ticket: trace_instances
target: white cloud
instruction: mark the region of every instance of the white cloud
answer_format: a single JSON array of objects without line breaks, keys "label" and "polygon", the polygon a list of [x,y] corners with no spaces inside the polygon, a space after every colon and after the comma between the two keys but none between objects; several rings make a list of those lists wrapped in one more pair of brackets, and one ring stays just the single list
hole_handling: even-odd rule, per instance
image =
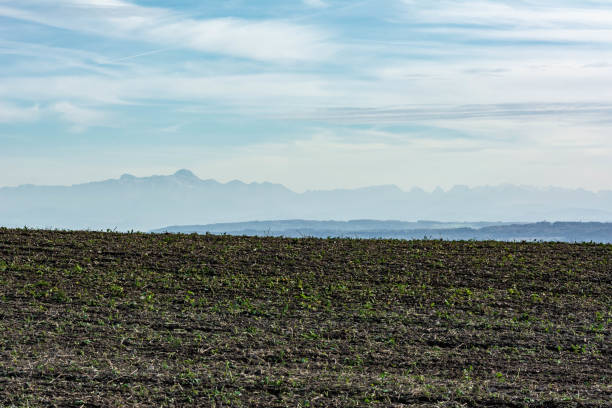
[{"label": "white cloud", "polygon": [[430,33],[439,34],[445,34],[456,38],[479,39],[486,38],[492,40],[514,40],[560,42],[602,44],[612,44],[612,28],[608,29],[573,29],[529,28],[512,30],[492,28],[488,29],[461,28],[453,27],[445,27],[443,28],[427,28],[422,30]]},{"label": "white cloud", "polygon": [[10,104],[0,102],[0,123],[9,123],[26,122],[35,121],[39,118],[40,114],[40,110],[38,105],[26,108],[21,107]]},{"label": "white cloud", "polygon": [[405,21],[433,24],[419,29],[425,32],[465,37],[469,39],[514,40],[522,40],[583,43],[603,43],[612,44],[612,10],[608,7],[595,7],[587,3],[577,3],[573,4],[541,1],[537,2],[498,1],[476,0],[456,1],[444,0],[402,0],[407,9],[404,15]]},{"label": "white cloud", "polygon": [[51,71],[57,72],[68,69],[86,70],[87,71],[110,76],[116,74],[108,65],[115,62],[98,54],[87,51],[62,47],[47,46],[41,43],[21,41],[9,41],[0,39],[0,54],[6,57],[7,62],[3,66],[3,72],[4,76],[8,76],[12,74],[23,75],[33,74],[44,75]]},{"label": "white cloud", "polygon": [[11,123],[32,122],[37,121],[50,114],[58,116],[61,120],[70,123],[72,131],[80,132],[91,126],[107,126],[109,117],[108,114],[98,110],[78,106],[70,102],[63,101],[57,102],[42,108],[37,105],[26,108],[0,102],[0,123]]},{"label": "white cloud", "polygon": [[71,130],[78,132],[84,131],[87,128],[93,126],[101,126],[107,124],[108,117],[105,113],[92,109],[80,107],[69,102],[59,102],[52,105],[49,109],[49,111],[59,115],[61,119],[71,124]]},{"label": "white cloud", "polygon": [[325,8],[329,6],[325,1],[321,0],[303,0],[303,3],[308,6],[310,7],[317,8]]},{"label": "white cloud", "polygon": [[[69,101],[80,106],[155,103],[167,101],[177,101],[197,108],[200,104],[225,113],[308,119],[358,123],[386,123],[431,120],[442,117],[466,118],[500,116],[517,117],[532,108],[532,117],[555,114],[554,110],[570,113],[573,118],[587,118],[598,113],[592,109],[607,109],[601,115],[608,114],[611,100],[606,96],[612,94],[612,79],[608,69],[593,69],[584,66],[585,60],[579,62],[545,59],[521,60],[511,61],[476,61],[447,65],[434,62],[391,63],[374,69],[361,79],[332,75],[267,73],[263,74],[223,75],[169,75],[162,71],[126,72],[121,76],[83,75],[79,76],[7,77],[0,79],[0,98],[8,99],[17,96],[23,100],[46,102]],[[355,110],[333,112],[333,108],[351,108]],[[584,107],[570,106],[579,103],[591,105]],[[499,109],[498,104],[512,105]],[[473,106],[466,110],[463,105]]]},{"label": "white cloud", "polygon": [[[258,21],[234,18],[195,19],[161,8],[145,7],[119,0],[60,0],[52,2],[30,0],[20,1],[8,0],[13,6],[0,6],[0,16],[24,20],[46,25],[105,36],[143,41],[167,47],[184,48],[205,52],[269,61],[298,61],[324,58],[333,52],[333,47],[326,42],[326,35],[319,30],[311,27],[280,20],[270,20]],[[26,11],[23,6],[31,6]]]},{"label": "white cloud", "polygon": [[578,29],[585,28],[612,28],[612,11],[608,8],[590,7],[586,4],[574,5],[564,5],[559,3],[502,1],[470,0],[458,2],[449,0],[426,1],[402,0],[408,8],[413,19],[437,23],[450,23],[479,24],[493,27],[505,25],[510,25],[514,28],[557,28],[567,26]]}]

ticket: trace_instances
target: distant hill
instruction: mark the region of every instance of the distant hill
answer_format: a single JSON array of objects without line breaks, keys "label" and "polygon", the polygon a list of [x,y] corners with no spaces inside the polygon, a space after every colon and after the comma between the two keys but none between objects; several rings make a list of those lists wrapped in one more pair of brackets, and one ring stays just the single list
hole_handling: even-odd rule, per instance
[{"label": "distant hill", "polygon": [[143,177],[124,175],[119,178],[70,186],[38,186],[28,185],[0,188],[0,225],[12,227],[32,227],[78,229],[150,230],[165,225],[203,225],[216,223],[261,220],[306,219],[310,220],[393,219],[414,222],[421,219],[431,219],[454,223],[466,221],[473,223],[489,221],[521,223],[543,221],[612,221],[612,191],[595,192],[556,188],[538,188],[508,185],[470,188],[458,186],[446,191],[439,189],[429,192],[416,188],[406,192],[395,186],[377,186],[364,188],[297,193],[279,184],[231,182],[221,183],[211,179],[202,180],[188,170],[181,170],[172,175]]},{"label": "distant hill", "polygon": [[150,231],[156,233],[204,233],[259,236],[310,237],[386,238],[403,239],[427,239],[465,240],[544,241],[612,243],[612,223],[546,222],[523,224],[467,223],[443,223],[423,221],[412,223],[408,222],[390,221],[358,220],[346,222],[326,221],[288,220],[284,221],[266,221],[216,224],[196,226],[173,226]]}]

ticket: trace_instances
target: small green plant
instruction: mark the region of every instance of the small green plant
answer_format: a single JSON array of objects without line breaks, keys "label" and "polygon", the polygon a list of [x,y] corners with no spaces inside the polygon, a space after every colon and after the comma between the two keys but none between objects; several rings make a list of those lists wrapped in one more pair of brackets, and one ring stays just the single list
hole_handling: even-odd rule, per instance
[{"label": "small green plant", "polygon": [[111,296],[116,297],[120,297],[122,296],[124,292],[124,288],[121,286],[114,284],[112,284],[109,288],[109,289]]},{"label": "small green plant", "polygon": [[507,292],[510,297],[518,297],[520,296],[520,292],[517,288],[516,285],[514,285],[510,288],[508,288]]},{"label": "small green plant", "polygon": [[463,371],[464,379],[467,381],[471,381],[472,379],[472,374],[474,370],[472,365],[469,365],[466,369],[465,367]]},{"label": "small green plant", "polygon": [[185,303],[190,304],[188,305],[194,306],[196,302],[195,295],[194,291],[188,290],[184,298]]},{"label": "small green plant", "polygon": [[570,347],[572,352],[582,354],[586,352],[586,345],[577,345],[572,344]]}]

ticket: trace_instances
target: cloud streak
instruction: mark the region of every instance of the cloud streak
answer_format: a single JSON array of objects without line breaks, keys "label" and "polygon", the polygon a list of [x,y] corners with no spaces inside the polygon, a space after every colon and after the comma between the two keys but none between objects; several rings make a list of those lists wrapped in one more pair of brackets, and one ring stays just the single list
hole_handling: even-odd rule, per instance
[{"label": "cloud streak", "polygon": [[413,0],[403,0],[405,7],[403,19],[407,22],[421,24],[420,30],[433,33],[458,34],[474,39],[539,41],[573,43],[601,43],[612,44],[612,11],[607,7],[595,6],[586,2],[533,2],[469,0],[459,2],[446,0],[433,1]]},{"label": "cloud streak", "polygon": [[566,121],[573,120],[584,122],[587,117],[589,121],[597,121],[612,116],[612,103],[608,104],[588,103],[581,104],[569,103],[554,103],[550,104],[533,103],[529,104],[503,104],[481,105],[464,105],[452,106],[436,105],[371,109],[363,108],[342,108],[321,110],[315,114],[319,118],[336,122],[353,123],[371,123],[378,124],[424,122],[439,120],[518,119],[555,118]]}]

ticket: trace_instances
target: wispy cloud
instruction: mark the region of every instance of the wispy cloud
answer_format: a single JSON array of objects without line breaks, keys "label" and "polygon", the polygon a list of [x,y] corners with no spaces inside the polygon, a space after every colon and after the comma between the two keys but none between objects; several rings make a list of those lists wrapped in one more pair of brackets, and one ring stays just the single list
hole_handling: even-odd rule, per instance
[{"label": "wispy cloud", "polygon": [[484,38],[513,40],[580,42],[612,43],[612,9],[588,3],[590,2],[514,1],[468,0],[459,2],[447,0],[430,1],[416,0],[402,0],[406,7],[404,21],[429,25],[420,28],[424,31],[461,34],[470,38]]},{"label": "wispy cloud", "polygon": [[79,106],[69,102],[64,101],[41,107],[37,105],[26,107],[0,102],[0,124],[14,124],[26,122],[35,122],[43,120],[50,117],[58,117],[63,121],[69,123],[72,131],[79,132],[83,131],[92,126],[104,126],[108,125],[109,114],[98,110]]},{"label": "wispy cloud", "polygon": [[416,11],[417,18],[423,21],[474,24],[485,26],[541,27],[539,28],[566,26],[575,28],[612,27],[612,10],[605,8],[589,6],[588,2],[576,2],[544,1],[535,2],[531,1],[509,1],[473,0],[459,1],[441,0],[437,1],[409,0],[403,1],[412,11]]},{"label": "wispy cloud", "polygon": [[586,117],[593,121],[612,116],[612,104],[586,103],[581,104],[571,103],[531,103],[529,104],[460,105],[455,106],[433,105],[426,106],[420,105],[401,107],[369,109],[363,108],[341,108],[320,110],[316,114],[317,118],[333,121],[349,123],[371,123],[378,124],[424,122],[439,120],[516,119],[520,120],[546,117],[556,119],[561,119],[566,122],[573,119],[584,123]]},{"label": "wispy cloud", "polygon": [[8,6],[0,6],[0,16],[33,22],[45,25],[104,36],[138,40],[170,47],[191,49],[203,52],[269,61],[295,61],[317,59],[330,55],[333,47],[326,42],[326,35],[317,29],[280,20],[249,20],[238,18],[195,19],[163,8],[145,7],[119,0],[60,0],[52,2],[31,0],[19,1],[7,0]]},{"label": "wispy cloud", "polygon": [[45,75],[51,72],[70,70],[78,70],[108,76],[116,75],[116,71],[111,70],[113,63],[117,66],[120,61],[113,61],[108,58],[94,52],[57,46],[52,46],[24,41],[10,41],[0,39],[0,56],[11,60],[3,66],[3,76],[18,75]]},{"label": "wispy cloud", "polygon": [[151,51],[142,52],[135,54],[118,58],[114,59],[109,62],[115,63],[129,60],[141,57],[146,56],[157,54],[166,51],[170,50],[172,48],[159,48],[161,49],[149,50]]},{"label": "wispy cloud", "polygon": [[38,105],[30,107],[21,107],[6,103],[0,102],[0,123],[9,123],[28,122],[37,120],[39,117],[41,112]]},{"label": "wispy cloud", "polygon": [[62,120],[71,124],[71,130],[75,132],[81,132],[92,126],[96,126],[107,125],[108,115],[105,113],[92,109],[81,107],[68,102],[59,102],[52,105],[49,109],[49,111],[58,115]]},{"label": "wispy cloud", "polygon": [[326,2],[322,0],[303,0],[303,3],[308,6],[310,7],[317,8],[325,8],[329,7],[329,4]]}]

